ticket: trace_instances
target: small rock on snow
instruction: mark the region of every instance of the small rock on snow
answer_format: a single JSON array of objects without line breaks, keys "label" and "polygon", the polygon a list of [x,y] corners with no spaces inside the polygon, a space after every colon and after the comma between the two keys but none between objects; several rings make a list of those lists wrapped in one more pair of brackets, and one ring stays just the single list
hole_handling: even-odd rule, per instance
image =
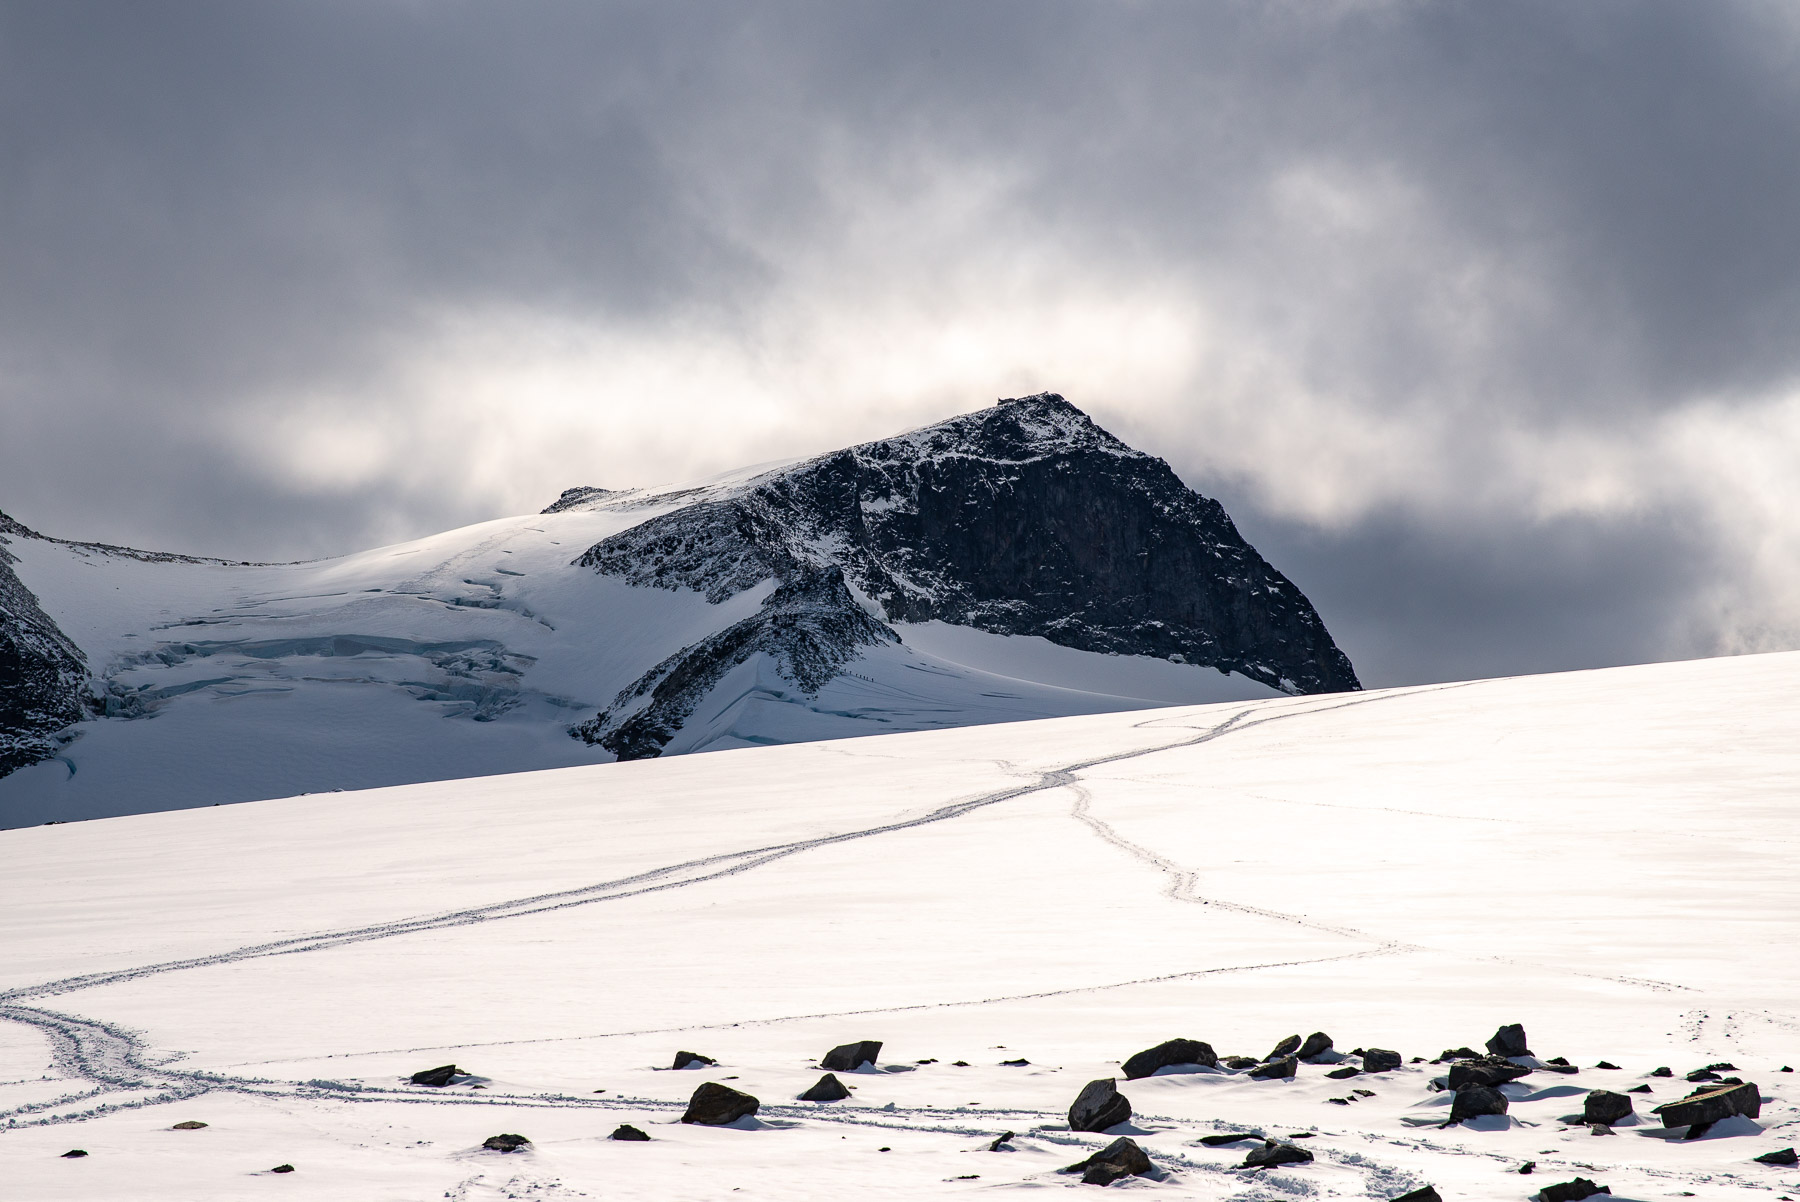
[{"label": "small rock on snow", "polygon": [[269,1170],[271,1173],[282,1174],[291,1173],[296,1171],[293,1165],[284,1163],[276,1166]]},{"label": "small rock on snow", "polygon": [[1092,1081],[1083,1088],[1068,1112],[1068,1121],[1071,1129],[1081,1131],[1101,1131],[1131,1118],[1132,1109],[1128,1100],[1117,1091],[1114,1078],[1105,1078]]},{"label": "small rock on snow", "polygon": [[415,1072],[410,1079],[412,1084],[434,1087],[447,1086],[458,1073],[457,1065],[452,1064]]},{"label": "small rock on snow", "polygon": [[483,1149],[509,1153],[519,1151],[531,1142],[527,1137],[513,1133],[502,1133],[487,1138],[482,1145]]},{"label": "small rock on snow", "polygon": [[675,1070],[681,1070],[693,1066],[714,1066],[718,1063],[715,1059],[699,1054],[684,1050],[676,1052],[671,1068]]},{"label": "small rock on snow", "polygon": [[706,1082],[696,1089],[680,1121],[688,1124],[711,1125],[724,1125],[756,1113],[760,1105],[759,1100],[750,1095],[715,1082]]},{"label": "small rock on snow", "polygon": [[1300,1036],[1296,1034],[1282,1039],[1264,1059],[1270,1061],[1283,1057],[1295,1052],[1300,1048],[1302,1041]]},{"label": "small rock on snow", "polygon": [[1266,1168],[1289,1164],[1313,1162],[1315,1156],[1309,1150],[1293,1144],[1269,1140],[1260,1148],[1250,1150],[1241,1168]]},{"label": "small rock on snow", "polygon": [[1508,1099],[1496,1089],[1480,1085],[1470,1085],[1457,1092],[1452,1104],[1451,1115],[1444,1125],[1449,1126],[1469,1118],[1491,1115],[1503,1115],[1507,1113],[1509,1104]]},{"label": "small rock on snow", "polygon": [[62,1158],[82,1158],[90,1155],[85,1149],[73,1149],[61,1154]]},{"label": "small rock on snow", "polygon": [[1588,1092],[1584,1102],[1582,1121],[1592,1124],[1597,1123],[1610,1125],[1618,1122],[1633,1113],[1632,1100],[1625,1094],[1599,1089]]},{"label": "small rock on snow", "polygon": [[186,1120],[173,1125],[171,1130],[195,1130],[207,1128],[208,1124],[202,1121],[194,1120]]},{"label": "small rock on snow", "polygon": [[1403,1058],[1395,1051],[1370,1047],[1363,1052],[1362,1061],[1363,1070],[1369,1072],[1382,1072],[1391,1071],[1400,1067]]},{"label": "small rock on snow", "polygon": [[798,1100],[818,1102],[828,1102],[841,1100],[850,1097],[850,1091],[834,1074],[827,1072],[819,1080],[805,1092],[798,1096]]},{"label": "small rock on snow", "polygon": [[1390,1202],[1442,1202],[1441,1197],[1433,1186],[1428,1185],[1391,1199]]},{"label": "small rock on snow", "polygon": [[1530,1054],[1525,1032],[1522,1024],[1514,1023],[1501,1026],[1485,1044],[1490,1053],[1502,1057],[1525,1056]]},{"label": "small rock on snow", "polygon": [[1656,1107],[1652,1112],[1661,1116],[1665,1127],[1707,1124],[1735,1115],[1757,1118],[1760,1113],[1760,1094],[1755,1084],[1746,1083],[1697,1091],[1687,1098]]},{"label": "small rock on snow", "polygon": [[1363,1070],[1353,1066],[1345,1066],[1328,1071],[1325,1075],[1328,1079],[1340,1080],[1352,1078],[1361,1075]]},{"label": "small rock on snow", "polygon": [[1277,1059],[1273,1059],[1257,1066],[1249,1072],[1249,1077],[1263,1079],[1292,1079],[1296,1074],[1298,1061],[1294,1055],[1285,1055]]},{"label": "small rock on snow", "polygon": [[1202,1041],[1177,1038],[1166,1042],[1133,1055],[1123,1063],[1122,1072],[1127,1081],[1151,1076],[1160,1068],[1183,1064],[1196,1064],[1208,1067],[1216,1067],[1219,1059],[1210,1045]]},{"label": "small rock on snow", "polygon": [[622,1124],[610,1134],[609,1139],[626,1142],[648,1142],[651,1138],[644,1131],[630,1124]]},{"label": "small rock on snow", "polygon": [[1547,1186],[1540,1190],[1537,1196],[1544,1202],[1579,1202],[1583,1199],[1599,1194],[1611,1194],[1610,1187],[1599,1185],[1588,1179],[1578,1177],[1569,1181]]},{"label": "small rock on snow", "polygon": [[820,1067],[830,1071],[853,1071],[865,1063],[873,1064],[877,1061],[882,1045],[882,1041],[860,1041],[835,1047],[821,1060]]},{"label": "small rock on snow", "polygon": [[1310,1061],[1332,1050],[1334,1042],[1330,1036],[1322,1032],[1314,1032],[1300,1045],[1296,1054],[1301,1060]]},{"label": "small rock on snow", "polygon": [[1150,1172],[1153,1166],[1146,1153],[1129,1137],[1120,1137],[1104,1148],[1085,1159],[1063,1170],[1068,1173],[1083,1172],[1083,1184],[1106,1186],[1127,1176],[1142,1175]]},{"label": "small rock on snow", "polygon": [[1756,1156],[1752,1159],[1756,1162],[1770,1165],[1783,1166],[1793,1166],[1800,1162],[1800,1157],[1794,1148],[1790,1147]]}]

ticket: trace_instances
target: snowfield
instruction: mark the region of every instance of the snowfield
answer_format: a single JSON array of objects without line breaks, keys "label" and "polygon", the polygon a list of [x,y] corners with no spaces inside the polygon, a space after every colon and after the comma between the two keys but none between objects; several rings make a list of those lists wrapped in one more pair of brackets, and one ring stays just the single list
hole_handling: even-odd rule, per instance
[{"label": "snowfield", "polygon": [[[1800,1023],[1800,652],[1364,693],[1156,709],[752,749],[185,810],[0,832],[0,1189],[18,1199],[908,1198],[1098,1188],[1056,1171],[1129,1134],[1157,1167],[1109,1188],[1202,1199],[1392,1198],[1430,1183],[1444,1199],[1513,1199],[1582,1176],[1625,1198],[1774,1199],[1800,1191],[1800,1170],[1752,1159],[1799,1143]],[[1180,1036],[1259,1060],[1285,1035],[1333,1036],[1336,1050],[1284,1080],[1202,1067],[1119,1083],[1135,1114],[1108,1133],[1071,1132],[1066,1112],[1079,1091],[1136,1052]],[[1524,1024],[1536,1065],[1564,1056],[1579,1072],[1537,1071],[1503,1088],[1509,1113],[1448,1127],[1439,1051],[1482,1042],[1512,1021]],[[1761,1090],[1760,1116],[1729,1118],[1691,1141],[1650,1111],[1693,1090],[1685,1074],[1718,1063]],[[877,1064],[839,1075],[855,1092],[838,1103],[796,1102],[832,1046],[883,1040]],[[720,1128],[678,1122],[694,1088],[710,1080],[756,1095],[757,1115]],[[1647,1087],[1608,1135],[1565,1122],[1590,1090]],[[1252,1142],[1211,1147],[1202,1137],[1254,1130],[1307,1149],[1311,1163],[1241,1169]],[[1363,1048],[1397,1049],[1402,1068],[1332,1079]],[[407,1083],[409,1074],[453,1062],[463,1073],[442,1089]],[[716,1058],[717,1066],[670,1070],[678,1049]],[[530,1138],[516,1154],[481,1148],[500,1132]],[[648,1143],[607,1139],[621,1122],[649,1133]]]}]

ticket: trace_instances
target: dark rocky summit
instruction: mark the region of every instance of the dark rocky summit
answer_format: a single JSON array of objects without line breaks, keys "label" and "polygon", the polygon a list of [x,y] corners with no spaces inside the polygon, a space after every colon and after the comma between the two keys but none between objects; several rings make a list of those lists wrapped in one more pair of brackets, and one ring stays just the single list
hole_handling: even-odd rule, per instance
[{"label": "dark rocky summit", "polygon": [[[885,623],[938,620],[1007,635],[1036,635],[1079,650],[1159,657],[1236,672],[1292,695],[1358,689],[1355,673],[1304,595],[1245,542],[1219,504],[1187,488],[1165,462],[1123,444],[1058,395],[1047,392],[767,473],[735,489],[704,492],[690,504],[598,542],[575,562],[636,585],[695,589],[715,604],[771,580],[777,587],[756,615],[657,664],[574,734],[628,759],[656,756],[713,684],[756,652],[768,653],[805,692],[816,692],[867,646],[899,638]],[[569,490],[550,510],[608,501],[602,490]]]},{"label": "dark rocky summit", "polygon": [[881,1041],[860,1041],[835,1047],[822,1058],[819,1067],[834,1072],[854,1071],[863,1064],[875,1065],[883,1045]]},{"label": "dark rocky summit", "polygon": [[1115,1080],[1111,1078],[1093,1080],[1083,1088],[1068,1112],[1069,1127],[1074,1131],[1101,1131],[1128,1120],[1133,1112],[1130,1103],[1116,1088]]},{"label": "dark rocky summit", "polygon": [[1159,1069],[1176,1065],[1193,1064],[1216,1068],[1219,1059],[1210,1045],[1202,1041],[1187,1039],[1174,1039],[1133,1055],[1123,1063],[1122,1072],[1127,1081],[1152,1076]]},{"label": "dark rocky summit", "polygon": [[40,537],[0,512],[0,776],[52,757],[61,745],[58,734],[87,716],[88,668],[84,654],[42,610],[35,595],[21,582],[11,565],[18,559],[9,552],[10,537]]},{"label": "dark rocky summit", "polygon": [[714,1082],[707,1082],[698,1087],[680,1121],[686,1124],[711,1125],[725,1125],[756,1113],[760,1106],[759,1100],[753,1096]]}]

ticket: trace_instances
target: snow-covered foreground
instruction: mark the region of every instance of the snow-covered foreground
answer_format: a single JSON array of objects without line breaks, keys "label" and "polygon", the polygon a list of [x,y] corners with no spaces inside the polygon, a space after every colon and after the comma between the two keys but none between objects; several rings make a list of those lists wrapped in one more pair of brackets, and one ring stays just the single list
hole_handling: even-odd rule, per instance
[{"label": "snow-covered foreground", "polygon": [[[1101,715],[575,768],[0,832],[0,1107],[0,1175],[6,1196],[39,1199],[903,1198],[994,1190],[1095,1189],[1055,1170],[1130,1132],[1161,1173],[1114,1186],[1193,1198],[1389,1198],[1430,1182],[1447,1199],[1514,1199],[1580,1175],[1610,1186],[1615,1198],[1774,1198],[1800,1190],[1800,1171],[1751,1160],[1799,1141],[1800,1008],[1799,653],[1413,689]],[[1509,1115],[1445,1129],[1451,1094],[1428,1089],[1441,1064],[1330,1080],[1330,1064],[1303,1064],[1292,1081],[1205,1070],[1119,1083],[1136,1116],[1111,1135],[1070,1132],[1065,1111],[1081,1088],[1139,1050],[1180,1035],[1257,1058],[1290,1033],[1430,1058],[1518,1021],[1538,1054],[1581,1066],[1508,1084]],[[1649,1108],[1690,1091],[1683,1074],[1725,1060],[1766,1098],[1758,1120],[1729,1119],[1698,1140],[1669,1139]],[[797,1103],[832,1045],[882,1039],[880,1067],[853,1074],[850,1101]],[[757,1118],[719,1129],[675,1122],[700,1082],[718,1080],[762,1099]],[[1251,1145],[1205,1146],[1201,1136],[1248,1129],[1299,1139],[1316,1160],[1260,1172],[1237,1169]],[[1560,1122],[1590,1089],[1647,1086],[1611,1137]],[[453,1062],[471,1076],[440,1090],[404,1083],[407,1073]],[[668,1070],[681,1048],[718,1059],[717,1068]],[[513,1155],[480,1149],[502,1131],[533,1141]],[[607,1139],[620,1122],[648,1131],[646,1144]]]}]

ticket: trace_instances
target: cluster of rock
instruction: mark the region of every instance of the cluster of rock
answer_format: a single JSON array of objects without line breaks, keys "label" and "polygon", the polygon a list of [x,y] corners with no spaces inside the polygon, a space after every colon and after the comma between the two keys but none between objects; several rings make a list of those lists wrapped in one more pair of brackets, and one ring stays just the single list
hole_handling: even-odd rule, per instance
[{"label": "cluster of rock", "polygon": [[[1293,1079],[1300,1063],[1333,1065],[1324,1076],[1337,1079],[1398,1071],[1405,1058],[1390,1049],[1358,1048],[1348,1054],[1337,1053],[1329,1035],[1317,1033],[1285,1037],[1263,1058],[1219,1056],[1207,1041],[1174,1038],[1129,1056],[1120,1066],[1127,1081],[1144,1079],[1169,1070],[1226,1068],[1263,1081]],[[1501,1026],[1480,1054],[1467,1046],[1445,1050],[1433,1063],[1449,1065],[1431,1087],[1454,1092],[1448,1126],[1472,1118],[1507,1114],[1509,1102],[1501,1088],[1538,1070],[1566,1074],[1580,1071],[1563,1059],[1540,1061],[1531,1054],[1522,1025]],[[1734,1066],[1719,1063],[1687,1075],[1702,1086],[1686,1097],[1653,1108],[1666,1128],[1687,1127],[1686,1138],[1696,1138],[1724,1118],[1759,1116],[1762,1099],[1756,1084],[1717,1076]],[[1068,1128],[1080,1132],[1108,1132],[1131,1120],[1134,1110],[1113,1076],[1087,1082],[1067,1110]],[[1105,1147],[1063,1170],[1089,1184],[1105,1186],[1132,1176],[1161,1176],[1148,1155],[1130,1136],[1120,1135]],[[866,1039],[833,1047],[818,1061],[824,1075],[797,1099],[826,1104],[847,1099],[851,1090],[836,1074],[876,1071],[883,1043]],[[757,1115],[760,1099],[722,1083],[707,1080],[694,1091],[679,1122],[707,1126],[726,1126]],[[1277,1140],[1253,1131],[1204,1136],[1199,1143],[1213,1147],[1255,1142],[1239,1168],[1252,1171],[1313,1162],[1314,1153],[1295,1142],[1305,1134]],[[1595,1134],[1609,1134],[1613,1125],[1636,1118],[1628,1093],[1596,1088],[1585,1095],[1581,1113],[1564,1116],[1564,1122],[1588,1126]],[[1542,1202],[1576,1202],[1611,1189],[1582,1178],[1543,1187],[1534,1196]],[[436,1088],[471,1079],[453,1064],[413,1073],[412,1083]],[[522,1135],[504,1134],[485,1140],[484,1149],[518,1152],[531,1143]],[[717,1066],[716,1059],[685,1050],[675,1054],[672,1070]],[[1393,1198],[1389,1202],[1443,1202],[1429,1184]],[[1795,1150],[1788,1148],[1754,1157],[1757,1162],[1785,1167],[1797,1163]],[[647,1141],[651,1136],[626,1123],[611,1133],[612,1140]],[[988,1151],[1005,1151],[1015,1134],[1009,1130],[992,1141]],[[914,1066],[888,1066],[884,1072],[913,1071]],[[1660,1067],[1651,1076],[1673,1077],[1672,1070]],[[177,1123],[178,1129],[198,1129],[205,1123]],[[1603,1060],[1595,1067],[1615,1071],[1620,1067]],[[1529,1161],[1517,1171],[1528,1175],[1536,1166]]]}]

